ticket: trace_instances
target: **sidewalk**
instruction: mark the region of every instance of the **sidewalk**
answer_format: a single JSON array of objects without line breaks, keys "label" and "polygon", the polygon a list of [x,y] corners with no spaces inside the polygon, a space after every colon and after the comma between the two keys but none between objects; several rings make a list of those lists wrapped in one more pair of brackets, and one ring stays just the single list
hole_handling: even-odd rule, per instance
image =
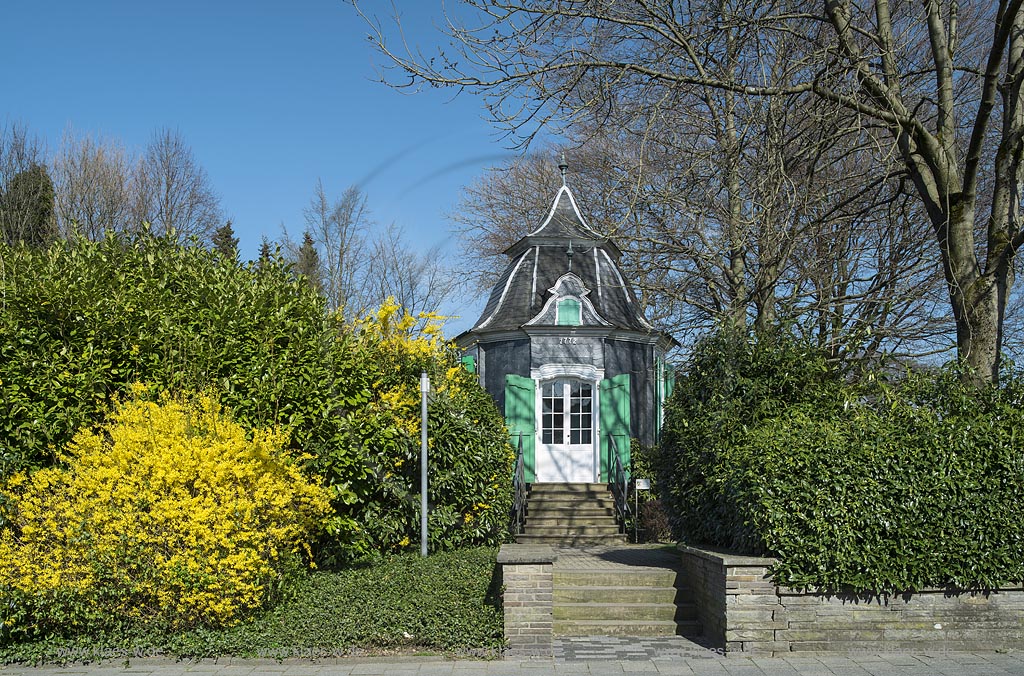
[{"label": "sidewalk", "polygon": [[482,661],[478,660],[452,660],[436,657],[344,658],[317,660],[286,660],[282,661],[223,659],[194,662],[175,662],[164,659],[131,659],[125,667],[123,660],[90,665],[50,666],[36,668],[16,666],[0,667],[2,676],[416,676],[460,676],[474,674],[490,676],[540,676],[544,674],[588,674],[600,676],[629,673],[724,676],[975,676],[1013,674],[1024,675],[1024,652],[983,654],[975,653],[886,654],[855,656],[733,657],[707,651],[701,656],[660,655],[641,659],[595,659],[583,660],[563,658]]}]

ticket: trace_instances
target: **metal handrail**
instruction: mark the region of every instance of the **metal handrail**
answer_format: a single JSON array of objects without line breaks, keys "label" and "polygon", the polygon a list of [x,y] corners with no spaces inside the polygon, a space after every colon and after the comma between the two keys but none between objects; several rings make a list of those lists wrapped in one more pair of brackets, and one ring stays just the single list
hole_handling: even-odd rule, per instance
[{"label": "metal handrail", "polygon": [[525,473],[523,443],[523,434],[519,432],[516,458],[516,462],[513,479],[513,503],[511,512],[509,529],[513,536],[521,534],[524,526],[527,497],[527,485],[525,481]]},{"label": "metal handrail", "polygon": [[612,481],[610,483],[615,505],[616,517],[620,524],[621,532],[626,532],[631,514],[629,499],[629,477],[622,464],[621,459],[614,436],[609,435],[610,446],[614,461]]}]

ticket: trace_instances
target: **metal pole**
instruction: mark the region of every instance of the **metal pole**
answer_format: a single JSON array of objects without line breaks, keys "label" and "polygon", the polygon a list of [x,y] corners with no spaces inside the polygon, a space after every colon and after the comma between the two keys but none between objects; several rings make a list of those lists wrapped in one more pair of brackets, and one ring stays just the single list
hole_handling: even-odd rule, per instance
[{"label": "metal pole", "polygon": [[421,374],[420,386],[421,396],[421,557],[426,557],[428,548],[428,501],[427,492],[428,488],[427,429],[428,414],[427,405],[427,397],[430,390],[430,382],[427,374],[424,370]]}]

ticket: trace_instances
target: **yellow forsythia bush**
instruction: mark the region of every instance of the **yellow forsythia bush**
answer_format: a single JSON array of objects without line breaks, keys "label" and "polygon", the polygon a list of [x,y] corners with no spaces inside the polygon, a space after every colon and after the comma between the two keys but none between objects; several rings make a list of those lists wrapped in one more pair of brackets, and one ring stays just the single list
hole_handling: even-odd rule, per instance
[{"label": "yellow forsythia bush", "polygon": [[309,540],[329,512],[329,495],[317,482],[306,477],[285,450],[287,435],[275,430],[259,430],[248,434],[228,417],[214,398],[203,394],[190,400],[132,401],[120,405],[102,429],[80,431],[69,446],[62,467],[14,475],[6,485],[8,523],[0,534],[0,602],[4,633],[37,634],[128,622],[173,627],[230,625],[248,611],[263,606],[288,569],[296,570]]}]

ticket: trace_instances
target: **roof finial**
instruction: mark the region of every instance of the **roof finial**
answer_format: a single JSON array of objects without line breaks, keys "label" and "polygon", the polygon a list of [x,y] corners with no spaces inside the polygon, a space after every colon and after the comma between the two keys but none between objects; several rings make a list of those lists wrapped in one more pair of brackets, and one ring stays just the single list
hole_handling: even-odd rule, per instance
[{"label": "roof finial", "polygon": [[[568,260],[568,271],[571,272],[572,270],[572,263],[574,252],[572,245],[572,241],[570,238],[568,249],[566,253]],[[564,173],[563,176],[564,179]]]},{"label": "roof finial", "polygon": [[566,176],[568,168],[564,152],[562,152],[561,157],[561,162],[558,166],[561,176],[564,188],[566,185]]}]

